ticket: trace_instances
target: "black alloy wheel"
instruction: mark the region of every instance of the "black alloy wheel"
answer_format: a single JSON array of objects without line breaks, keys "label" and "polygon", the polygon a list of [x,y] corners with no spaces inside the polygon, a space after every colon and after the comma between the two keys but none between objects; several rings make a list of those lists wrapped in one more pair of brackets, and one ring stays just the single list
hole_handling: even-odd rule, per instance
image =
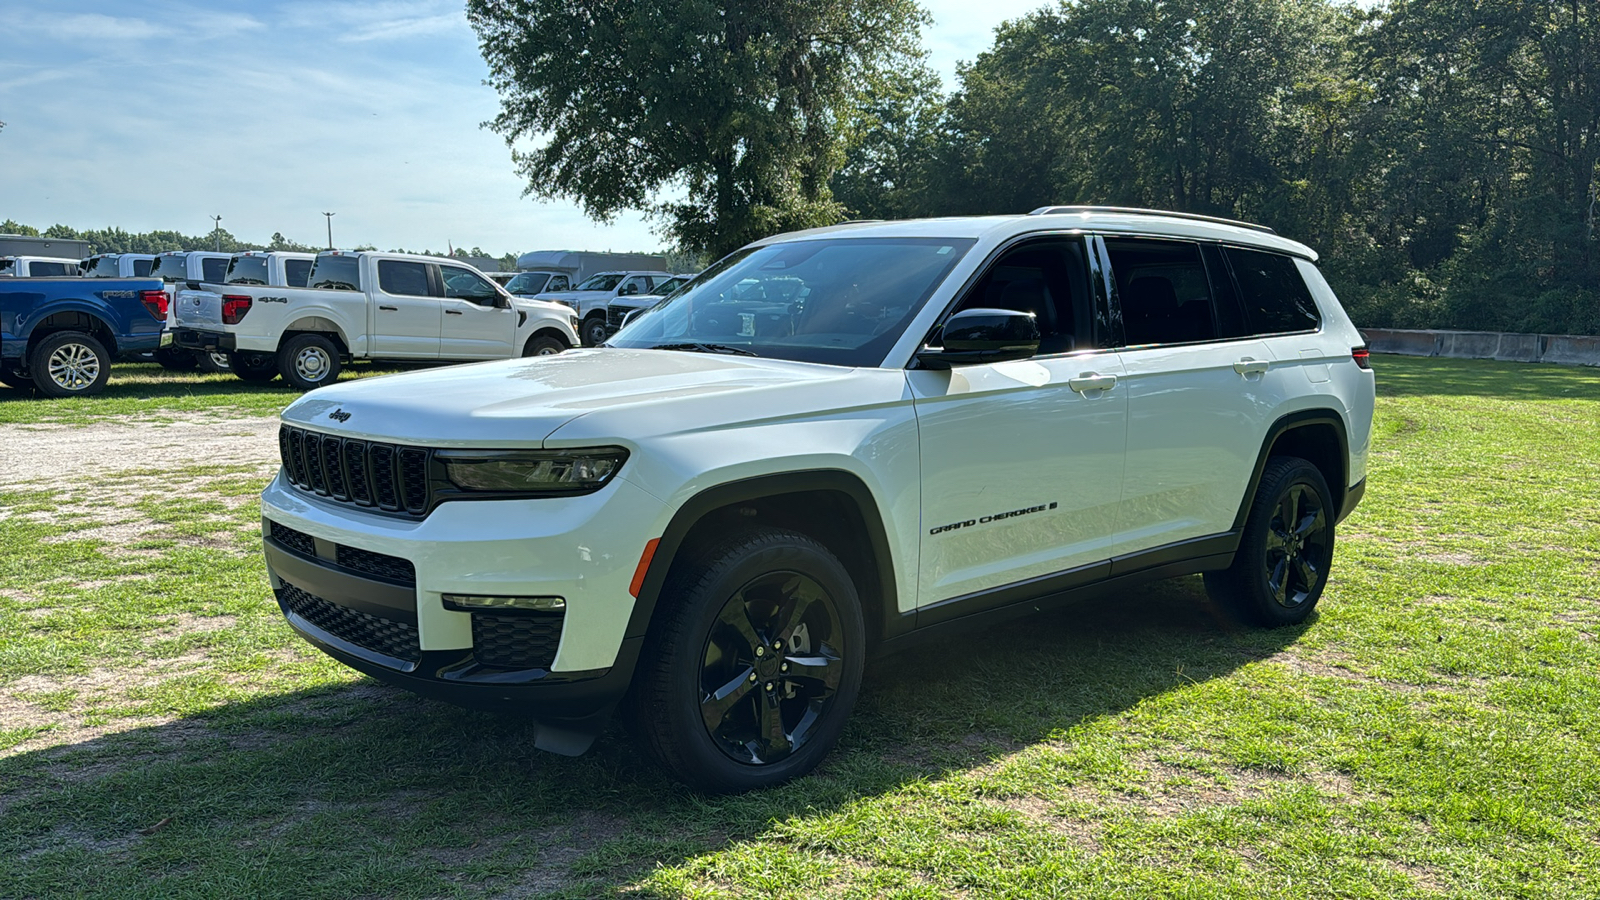
[{"label": "black alloy wheel", "polygon": [[1327,484],[1320,471],[1307,460],[1291,457],[1273,457],[1264,470],[1231,568],[1204,575],[1208,595],[1247,621],[1270,628],[1302,623],[1315,607],[1327,583],[1333,555],[1336,511]]},{"label": "black alloy wheel", "polygon": [[671,773],[702,792],[729,793],[774,786],[814,769],[836,743],[859,691],[865,655],[865,630],[855,586],[841,563],[828,549],[806,535],[774,528],[758,528],[730,537],[690,559],[675,563],[661,595],[629,700],[632,723],[657,761]]}]

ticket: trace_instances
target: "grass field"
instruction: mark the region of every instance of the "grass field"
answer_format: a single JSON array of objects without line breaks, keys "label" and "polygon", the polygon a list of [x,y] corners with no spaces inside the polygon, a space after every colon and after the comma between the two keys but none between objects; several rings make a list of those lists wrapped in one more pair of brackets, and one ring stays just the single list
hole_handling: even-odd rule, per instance
[{"label": "grass field", "polygon": [[[578,760],[536,753],[519,723],[435,704],[366,680],[313,652],[282,625],[259,563],[255,494],[268,476],[261,464],[130,470],[83,485],[0,484],[0,897],[1129,897],[1600,897],[1600,370],[1380,356],[1376,448],[1365,503],[1341,529],[1334,578],[1318,615],[1304,627],[1265,633],[1233,627],[1204,602],[1196,578],[1159,583],[1110,601],[927,647],[870,666],[862,700],[839,748],[816,775],[764,794],[709,799],[689,794],[651,768],[619,729]],[[58,408],[0,398],[0,423],[91,423],[108,413],[158,419],[204,409],[264,415],[291,398],[287,391],[150,375],[151,386]]]}]

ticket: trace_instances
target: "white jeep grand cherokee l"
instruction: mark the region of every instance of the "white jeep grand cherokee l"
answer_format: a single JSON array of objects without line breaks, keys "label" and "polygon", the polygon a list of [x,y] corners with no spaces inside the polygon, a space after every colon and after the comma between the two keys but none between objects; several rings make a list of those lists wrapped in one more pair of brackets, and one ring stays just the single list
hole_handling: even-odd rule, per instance
[{"label": "white jeep grand cherokee l", "polygon": [[653,755],[674,774],[704,791],[735,791],[771,785],[810,771],[834,744],[857,696],[866,655],[924,635],[1092,596],[1112,599],[1134,581],[1204,572],[1207,591],[1244,617],[1266,627],[1301,622],[1328,581],[1336,526],[1363,493],[1375,388],[1362,340],[1302,245],[1245,223],[1138,210],[1057,207],[1017,216],[855,224],[773,237],[731,254],[668,303],[634,319],[604,348],[363,380],[312,391],[282,414],[282,470],[262,495],[270,583],[290,624],[317,647],[369,675],[460,705],[514,710],[537,721],[537,747],[581,754],[620,704],[639,726]]}]

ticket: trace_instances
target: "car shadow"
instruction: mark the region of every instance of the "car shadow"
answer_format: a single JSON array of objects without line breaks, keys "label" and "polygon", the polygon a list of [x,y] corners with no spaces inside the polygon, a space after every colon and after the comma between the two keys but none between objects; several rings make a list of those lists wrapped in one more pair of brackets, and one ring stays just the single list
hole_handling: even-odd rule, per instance
[{"label": "car shadow", "polygon": [[1144,585],[1122,595],[970,635],[947,638],[869,664],[865,690],[839,746],[815,774],[771,790],[732,797],[697,796],[662,774],[621,726],[615,726],[582,758],[564,758],[534,751],[532,729],[518,719],[457,709],[366,680],[223,705],[200,715],[0,759],[0,845],[13,862],[0,862],[0,884],[10,878],[23,896],[41,892],[28,873],[49,871],[76,883],[51,885],[68,894],[115,894],[123,877],[165,885],[170,894],[228,882],[231,891],[294,895],[337,876],[335,894],[389,895],[396,880],[428,895],[459,889],[517,896],[551,893],[578,896],[623,893],[657,865],[670,867],[742,842],[763,840],[779,822],[822,817],[909,784],[957,776],[1045,742],[1067,742],[1074,726],[1122,713],[1147,699],[1272,656],[1294,642],[1307,626],[1260,632],[1232,624],[1205,599],[1197,577]]}]

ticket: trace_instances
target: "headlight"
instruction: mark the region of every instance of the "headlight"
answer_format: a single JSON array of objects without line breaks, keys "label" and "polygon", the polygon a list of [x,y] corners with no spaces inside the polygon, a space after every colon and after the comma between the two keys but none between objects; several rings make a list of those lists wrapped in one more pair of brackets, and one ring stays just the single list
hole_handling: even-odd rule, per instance
[{"label": "headlight", "polygon": [[441,450],[434,457],[442,463],[448,480],[462,491],[528,495],[589,493],[600,489],[611,480],[628,456],[628,451],[619,446],[561,451],[487,451]]}]

